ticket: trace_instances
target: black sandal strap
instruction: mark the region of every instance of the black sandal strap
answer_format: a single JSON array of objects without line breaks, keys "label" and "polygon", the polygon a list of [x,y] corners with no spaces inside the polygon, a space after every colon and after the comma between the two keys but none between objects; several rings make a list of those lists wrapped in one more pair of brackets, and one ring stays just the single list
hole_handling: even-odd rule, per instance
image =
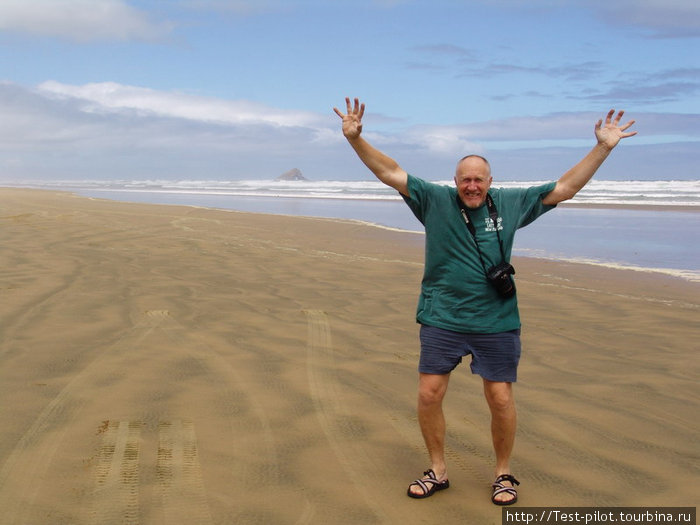
[{"label": "black sandal strap", "polygon": [[503,474],[499,476],[498,476],[495,481],[493,485],[497,485],[502,486],[502,482],[504,481],[508,481],[510,482],[515,486],[520,484],[518,480],[513,476],[510,474]]},{"label": "black sandal strap", "polygon": [[[429,477],[425,478],[417,479],[410,484],[409,487],[416,485],[422,490],[423,494],[427,494],[433,490],[433,486],[439,486],[444,483],[444,479],[442,482],[437,480],[437,477],[432,469],[429,469],[422,474]],[[431,488],[426,484],[432,484]]]}]

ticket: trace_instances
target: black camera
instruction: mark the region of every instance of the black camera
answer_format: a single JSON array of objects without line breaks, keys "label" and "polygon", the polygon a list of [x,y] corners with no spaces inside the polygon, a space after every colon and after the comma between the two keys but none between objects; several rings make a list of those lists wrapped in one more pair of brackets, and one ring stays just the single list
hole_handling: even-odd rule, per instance
[{"label": "black camera", "polygon": [[515,293],[515,284],[512,275],[515,274],[515,270],[513,266],[505,261],[491,268],[487,271],[487,278],[502,297],[507,298],[512,297]]}]

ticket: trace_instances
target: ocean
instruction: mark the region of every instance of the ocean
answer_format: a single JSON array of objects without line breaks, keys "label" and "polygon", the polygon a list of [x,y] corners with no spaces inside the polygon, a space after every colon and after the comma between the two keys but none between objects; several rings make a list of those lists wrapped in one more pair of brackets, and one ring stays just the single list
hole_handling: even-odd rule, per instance
[{"label": "ocean", "polygon": [[[560,206],[518,232],[513,252],[516,256],[546,258],[668,274],[692,281],[700,280],[700,180],[676,181],[607,181],[593,180],[570,202],[591,205],[587,207]],[[357,220],[386,228],[422,232],[422,227],[396,192],[377,181],[280,181],[258,180],[223,181],[185,180],[177,181],[155,180],[80,181],[0,183],[6,185],[70,191],[83,196],[131,202],[181,205],[275,214]],[[494,186],[509,187],[539,184],[539,181],[494,182]],[[452,185],[452,181],[435,181],[441,184]]]}]

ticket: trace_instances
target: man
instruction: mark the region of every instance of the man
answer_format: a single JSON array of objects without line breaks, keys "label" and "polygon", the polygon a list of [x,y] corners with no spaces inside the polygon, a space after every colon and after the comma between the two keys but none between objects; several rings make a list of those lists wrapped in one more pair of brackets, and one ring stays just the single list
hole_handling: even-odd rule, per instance
[{"label": "man", "polygon": [[623,111],[614,116],[614,109],[594,125],[597,143],[587,155],[556,182],[524,189],[491,189],[492,179],[488,162],[480,156],[470,155],[459,161],[454,179],[456,188],[433,184],[407,174],[397,162],[372,146],[361,136],[364,105],[346,98],[346,113],[333,109],[342,120],[342,132],[359,157],[378,179],[399,192],[426,230],[425,268],[416,319],[420,324],[421,353],[419,367],[418,420],[432,464],[423,477],[410,484],[407,493],[412,498],[424,498],[449,487],[444,449],[445,423],[442,405],[451,372],[465,356],[471,355],[471,371],[482,376],[485,397],[491,413],[491,429],[496,461],[492,500],[496,505],[510,505],[517,501],[516,485],[520,483],[512,476],[509,463],[516,430],[516,413],[512,388],[520,355],[520,322],[511,267],[509,261],[515,232],[561,202],[572,198],[591,178],[620,140],[637,134],[626,131],[635,121],[619,126]]}]

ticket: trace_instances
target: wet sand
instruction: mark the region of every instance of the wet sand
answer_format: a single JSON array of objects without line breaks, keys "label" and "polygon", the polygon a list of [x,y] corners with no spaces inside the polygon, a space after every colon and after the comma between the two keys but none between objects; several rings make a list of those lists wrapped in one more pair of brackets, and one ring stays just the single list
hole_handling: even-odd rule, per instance
[{"label": "wet sand", "polygon": [[[262,215],[174,206],[116,203],[49,191],[0,189],[0,504],[3,524],[187,523],[260,524],[455,523],[500,524],[501,510],[489,502],[493,465],[488,416],[479,380],[464,363],[452,376],[446,404],[450,489],[423,501],[406,497],[407,484],[429,466],[415,416],[418,344],[414,315],[422,268],[422,236],[345,221]],[[519,506],[697,506],[698,462],[700,284],[659,275],[532,259],[516,259],[524,348],[516,391],[519,421],[512,471],[520,479]]]}]

